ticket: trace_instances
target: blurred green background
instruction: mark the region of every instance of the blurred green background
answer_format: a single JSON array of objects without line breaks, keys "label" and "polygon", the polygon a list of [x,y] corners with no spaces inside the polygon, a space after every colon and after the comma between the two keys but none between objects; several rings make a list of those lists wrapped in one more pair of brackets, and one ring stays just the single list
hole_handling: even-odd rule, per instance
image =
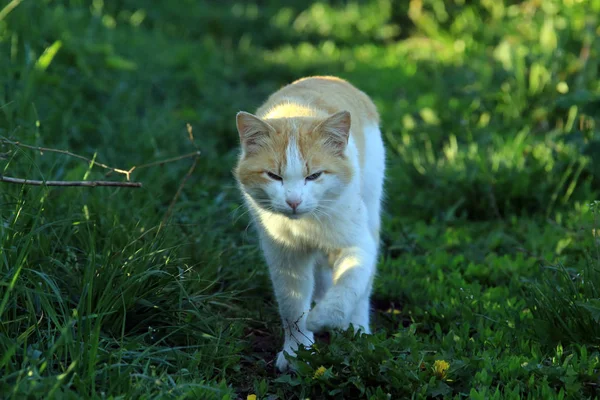
[{"label": "blurred green background", "polygon": [[[134,170],[130,178],[144,184],[143,189],[30,187],[0,182],[0,397],[185,398],[319,398],[338,395],[348,398],[452,397],[491,398],[578,398],[596,394],[599,383],[600,305],[600,255],[596,220],[600,183],[600,41],[600,0],[459,0],[283,1],[1,0],[0,5],[0,174],[10,177],[55,180],[125,180],[123,176],[63,154],[35,151],[12,144],[15,140],[34,146],[64,149],[123,170],[201,150],[190,178],[191,158]],[[370,95],[380,110],[388,157],[387,195],[378,279],[373,300],[374,336],[353,339],[339,332],[317,343],[317,353],[301,352],[295,364],[298,374],[276,376],[271,363],[282,337],[269,280],[231,173],[239,150],[234,118],[238,110],[254,111],[269,94],[298,77],[316,74],[340,75]],[[433,365],[443,358],[451,367],[443,373]],[[188,138],[186,123],[193,127],[193,144]],[[320,365],[327,372],[314,375]]]}]

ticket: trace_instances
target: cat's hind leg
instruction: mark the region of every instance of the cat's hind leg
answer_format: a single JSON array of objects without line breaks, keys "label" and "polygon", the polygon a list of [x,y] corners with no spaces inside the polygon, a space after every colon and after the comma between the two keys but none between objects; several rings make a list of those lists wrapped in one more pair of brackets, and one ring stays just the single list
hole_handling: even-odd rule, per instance
[{"label": "cat's hind leg", "polygon": [[371,333],[370,326],[370,296],[372,289],[373,276],[371,276],[366,293],[362,296],[358,302],[350,319],[350,324],[353,325],[355,332],[360,332],[364,333],[369,334]]},{"label": "cat's hind leg", "polygon": [[358,302],[354,311],[351,317],[350,323],[353,327],[355,332],[359,332],[370,334],[371,332],[369,324],[370,318],[370,303],[368,297],[362,297]]},{"label": "cat's hind leg", "polygon": [[371,138],[366,142],[365,153],[365,164],[363,173],[364,177],[361,189],[361,195],[367,210],[369,230],[372,235],[378,244],[381,221],[381,205],[383,197],[383,187],[385,172],[385,150],[379,127],[375,125],[365,127],[364,137]]},{"label": "cat's hind leg", "polygon": [[324,297],[310,312],[306,321],[306,326],[310,331],[318,332],[326,328],[332,328],[347,329],[355,313],[359,321],[365,330],[368,328],[368,300],[370,292],[372,279],[375,272],[375,267],[377,248],[374,238],[367,234],[362,239],[359,245],[341,249],[333,268],[333,284]]},{"label": "cat's hind leg", "polygon": [[[379,127],[376,125],[366,126],[364,136],[371,138],[367,142],[365,147],[366,155],[366,160],[363,173],[365,178],[362,183],[361,194],[367,213],[368,229],[375,243],[376,249],[375,255],[377,255],[379,244],[381,220],[381,208],[383,196],[383,187],[385,171],[385,151]],[[356,331],[359,329],[365,333],[370,333],[369,322],[370,318],[370,298],[373,280],[375,273],[375,267],[369,278],[365,294],[360,298],[352,315],[350,321]]]}]

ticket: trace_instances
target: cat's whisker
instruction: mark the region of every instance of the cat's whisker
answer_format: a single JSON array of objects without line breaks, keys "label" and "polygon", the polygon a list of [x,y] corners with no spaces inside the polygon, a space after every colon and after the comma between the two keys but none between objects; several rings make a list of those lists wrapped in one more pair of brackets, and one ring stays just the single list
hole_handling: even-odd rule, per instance
[{"label": "cat's whisker", "polygon": [[313,209],[309,214],[309,216],[313,217],[315,219],[321,224],[322,224],[319,214],[317,209]]},{"label": "cat's whisker", "polygon": [[[242,218],[248,214],[250,213],[250,209],[246,208],[242,213],[234,217],[233,224],[237,224],[241,218]],[[237,213],[240,208],[244,207],[244,205],[241,205],[231,212],[231,213],[233,217],[233,214]]]},{"label": "cat's whisker", "polygon": [[335,208],[326,205],[321,205],[315,209],[330,220],[334,217],[328,212],[334,213],[336,212]]},{"label": "cat's whisker", "polygon": [[325,212],[317,207],[317,208],[314,209],[311,215],[313,215],[322,226],[323,224],[323,223],[320,217],[324,217],[329,221],[327,222],[331,222],[332,219],[330,215]]}]

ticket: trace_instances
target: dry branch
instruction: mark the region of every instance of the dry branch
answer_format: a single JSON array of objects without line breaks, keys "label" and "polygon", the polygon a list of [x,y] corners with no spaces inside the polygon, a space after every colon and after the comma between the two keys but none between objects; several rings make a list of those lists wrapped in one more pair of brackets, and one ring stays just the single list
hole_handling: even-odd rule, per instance
[{"label": "dry branch", "polygon": [[[133,171],[153,166],[166,164],[188,158],[201,156],[200,151],[192,141],[197,150],[191,153],[166,159],[143,164],[138,166],[134,166],[127,170],[112,167],[80,155],[71,152],[67,150],[41,147],[29,145],[16,141],[12,141],[4,137],[0,137],[0,141],[11,145],[38,151],[42,154],[45,152],[52,152],[67,155],[87,162],[92,165],[96,165],[107,170],[125,175],[128,182],[130,180],[130,176]],[[188,134],[190,134],[191,127],[188,123],[187,126]],[[2,153],[0,154],[0,158],[4,158]],[[193,140],[193,136],[190,136],[191,140]]]},{"label": "dry branch", "polygon": [[200,151],[196,151],[194,152],[179,156],[153,162],[132,167],[129,171],[130,172],[144,168],[150,167],[152,166],[161,165],[172,162],[177,161],[188,158],[195,157],[199,156],[201,154]]},{"label": "dry branch", "polygon": [[180,195],[185,184],[195,169],[197,164],[198,158],[197,156],[194,160],[192,165],[185,176],[184,177],[181,182],[176,193],[171,202],[168,209],[163,218],[162,223],[164,225],[168,219],[177,200]]},{"label": "dry branch", "polygon": [[196,167],[198,159],[200,155],[200,151],[196,145],[194,141],[193,131],[192,126],[188,123],[186,126],[188,134],[188,138],[192,145],[196,148],[197,152],[188,154],[187,156],[195,155],[194,160],[191,166],[186,174],[182,180],[175,195],[172,200],[167,211],[162,219],[160,227],[165,225],[172,212],[172,210],[176,202],[182,191],[185,184],[192,174]]},{"label": "dry branch", "polygon": [[42,155],[44,151],[45,152],[51,152],[63,154],[86,161],[93,165],[97,165],[108,170],[125,175],[128,181],[133,168],[129,170],[125,170],[111,167],[102,163],[96,161],[80,155],[76,154],[66,150],[57,149],[34,146],[29,145],[18,142],[12,141],[5,138],[0,138],[0,141],[14,146],[26,148],[39,151]]},{"label": "dry branch", "polygon": [[125,187],[138,188],[142,187],[142,183],[136,182],[127,182],[105,181],[49,181],[33,180],[9,177],[0,175],[0,182],[38,186],[57,186],[70,187],[74,186],[89,187],[108,186],[113,187]]},{"label": "dry branch", "polygon": [[[194,163],[184,178],[167,212],[166,219],[171,212],[173,206],[179,196],[183,186],[195,168],[197,160],[201,153],[197,146],[195,145],[191,125],[187,124],[187,130],[190,140],[196,151],[188,154],[148,163],[137,166],[134,166],[127,170],[112,167],[72,152],[65,150],[35,146],[30,145],[0,137],[0,142],[14,146],[39,151],[42,156],[44,152],[52,152],[62,154],[88,162],[92,166],[96,165],[109,171],[107,175],[111,172],[115,172],[126,176],[127,182],[101,181],[47,181],[16,178],[4,176],[0,175],[0,182],[40,186],[55,186],[72,187],[76,186],[85,187],[108,186],[117,187],[131,187],[135,188],[142,187],[142,184],[137,182],[130,182],[130,178],[132,171],[158,165],[162,165],[188,158],[194,157]],[[0,152],[0,159],[5,157]]]}]

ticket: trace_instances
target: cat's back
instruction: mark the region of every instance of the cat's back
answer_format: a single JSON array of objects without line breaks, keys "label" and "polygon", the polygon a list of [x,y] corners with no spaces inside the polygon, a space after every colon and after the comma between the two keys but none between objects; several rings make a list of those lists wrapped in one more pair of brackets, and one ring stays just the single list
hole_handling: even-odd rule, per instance
[{"label": "cat's back", "polygon": [[[350,133],[357,148],[360,165],[364,167],[370,152],[369,143],[373,141],[380,142],[379,117],[375,104],[366,94],[345,80],[331,76],[314,76],[299,79],[287,85],[270,96],[266,102],[257,110],[257,115],[262,118],[287,118],[313,116],[323,118],[341,111],[349,111],[351,115],[351,128]],[[382,145],[376,143],[375,157],[380,157]]]},{"label": "cat's back", "polygon": [[[315,76],[300,79],[287,85],[270,96],[268,100],[258,109],[257,115],[264,117],[278,107],[288,107],[290,103],[295,103],[308,106],[316,111],[321,111],[329,115],[344,110],[351,112],[353,123],[368,123],[379,124],[379,116],[375,105],[367,95],[343,79],[331,76]],[[287,116],[291,117],[303,115],[293,115],[294,111],[290,109]]]}]

